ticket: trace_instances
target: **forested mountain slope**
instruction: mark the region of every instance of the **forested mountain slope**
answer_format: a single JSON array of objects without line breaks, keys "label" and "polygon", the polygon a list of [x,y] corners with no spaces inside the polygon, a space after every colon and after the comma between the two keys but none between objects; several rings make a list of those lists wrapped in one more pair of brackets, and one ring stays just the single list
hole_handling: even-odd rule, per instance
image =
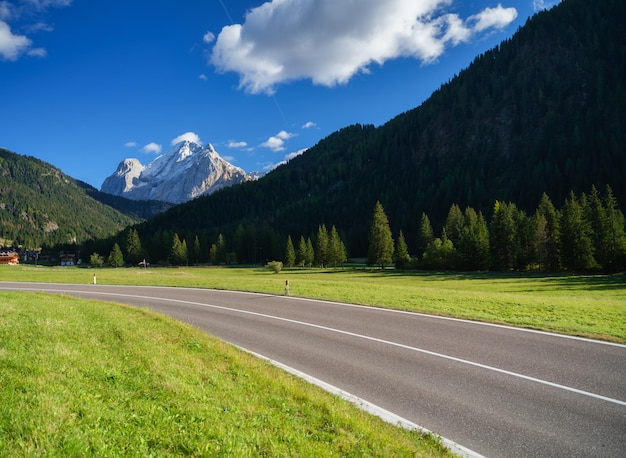
[{"label": "forested mountain slope", "polygon": [[45,245],[49,246],[78,243],[79,244],[88,239],[108,237],[130,224],[137,222],[140,218],[132,218],[121,213],[89,196],[85,188],[89,185],[76,181],[48,163],[29,156],[23,156],[0,148],[0,246],[11,247],[21,246],[31,249]]},{"label": "forested mountain slope", "polygon": [[192,241],[195,234],[211,243],[222,232],[229,240],[242,236],[253,238],[258,249],[269,253],[283,246],[287,236],[313,235],[319,224],[336,225],[352,256],[365,256],[371,212],[377,199],[382,202],[395,235],[402,229],[411,250],[422,212],[428,214],[435,227],[439,229],[452,203],[472,206],[490,218],[495,200],[514,202],[521,210],[534,211],[544,191],[560,208],[570,191],[589,192],[593,183],[600,189],[610,185],[620,205],[626,203],[626,74],[626,3],[619,0],[588,1],[566,0],[552,9],[535,15],[508,41],[476,58],[469,67],[439,89],[420,106],[393,119],[380,127],[358,125],[344,128],[257,182],[245,183],[174,208],[139,227],[141,238],[176,232]]}]

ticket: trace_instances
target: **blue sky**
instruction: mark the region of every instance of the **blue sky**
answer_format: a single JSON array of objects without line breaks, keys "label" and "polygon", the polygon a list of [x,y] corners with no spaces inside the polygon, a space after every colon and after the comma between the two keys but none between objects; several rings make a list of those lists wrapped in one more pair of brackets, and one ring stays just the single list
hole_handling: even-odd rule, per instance
[{"label": "blue sky", "polygon": [[120,160],[134,156],[144,164],[169,150],[178,139],[193,139],[212,144],[221,156],[248,172],[266,170],[302,151],[338,129],[356,123],[379,125],[420,104],[437,88],[471,63],[474,57],[511,36],[536,11],[553,6],[557,0],[251,0],[0,0],[0,147],[45,160],[72,176],[99,188],[105,178],[114,172]]}]

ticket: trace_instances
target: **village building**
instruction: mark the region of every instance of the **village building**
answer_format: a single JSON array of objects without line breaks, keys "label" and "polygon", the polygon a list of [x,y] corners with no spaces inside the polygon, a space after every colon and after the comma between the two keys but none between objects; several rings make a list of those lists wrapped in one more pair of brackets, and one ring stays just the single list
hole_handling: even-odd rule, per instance
[{"label": "village building", "polygon": [[19,264],[19,256],[17,253],[13,252],[0,252],[0,265],[15,265]]}]

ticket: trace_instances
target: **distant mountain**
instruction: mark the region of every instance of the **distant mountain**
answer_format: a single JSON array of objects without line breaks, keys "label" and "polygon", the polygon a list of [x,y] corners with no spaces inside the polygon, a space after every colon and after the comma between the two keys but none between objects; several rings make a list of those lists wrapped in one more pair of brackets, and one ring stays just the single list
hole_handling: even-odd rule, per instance
[{"label": "distant mountain", "polygon": [[0,246],[8,247],[21,245],[27,248],[35,248],[44,245],[80,244],[91,238],[102,238],[111,236],[127,226],[139,222],[140,218],[128,216],[90,196],[86,189],[86,185],[70,177],[54,166],[33,157],[20,155],[0,148]]},{"label": "distant mountain", "polygon": [[104,181],[101,187],[102,192],[135,200],[157,200],[176,204],[185,202],[200,196],[210,194],[218,190],[250,179],[243,170],[230,164],[221,157],[210,144],[205,147],[189,141],[184,141],[174,146],[167,154],[159,156],[144,166],[138,160],[133,158],[122,161],[115,172]]},{"label": "distant mountain", "polygon": [[241,261],[260,259],[281,259],[287,237],[314,236],[319,224],[335,225],[352,256],[364,256],[367,252],[369,224],[376,200],[382,203],[395,235],[402,229],[411,251],[415,246],[421,212],[425,212],[438,232],[452,203],[472,207],[490,219],[495,200],[514,202],[521,209],[533,212],[545,191],[559,208],[570,192],[589,192],[594,183],[600,190],[609,184],[621,205],[626,204],[626,3],[622,0],[565,0],[553,8],[536,14],[510,39],[482,55],[418,107],[400,115],[380,127],[356,125],[335,132],[302,154],[259,179],[177,206],[140,226],[143,239],[174,230],[191,241],[197,235],[210,246],[222,232]]}]

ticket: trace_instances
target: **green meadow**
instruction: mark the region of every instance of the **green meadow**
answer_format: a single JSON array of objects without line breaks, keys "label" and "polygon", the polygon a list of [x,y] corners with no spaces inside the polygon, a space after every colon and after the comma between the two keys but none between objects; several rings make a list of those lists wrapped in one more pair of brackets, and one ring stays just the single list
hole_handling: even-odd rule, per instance
[{"label": "green meadow", "polygon": [[112,456],[145,457],[149,456],[282,457],[450,456],[435,436],[396,427],[368,414],[351,404],[189,326],[144,310],[114,304],[46,294],[3,292],[0,302],[0,456]]}]

